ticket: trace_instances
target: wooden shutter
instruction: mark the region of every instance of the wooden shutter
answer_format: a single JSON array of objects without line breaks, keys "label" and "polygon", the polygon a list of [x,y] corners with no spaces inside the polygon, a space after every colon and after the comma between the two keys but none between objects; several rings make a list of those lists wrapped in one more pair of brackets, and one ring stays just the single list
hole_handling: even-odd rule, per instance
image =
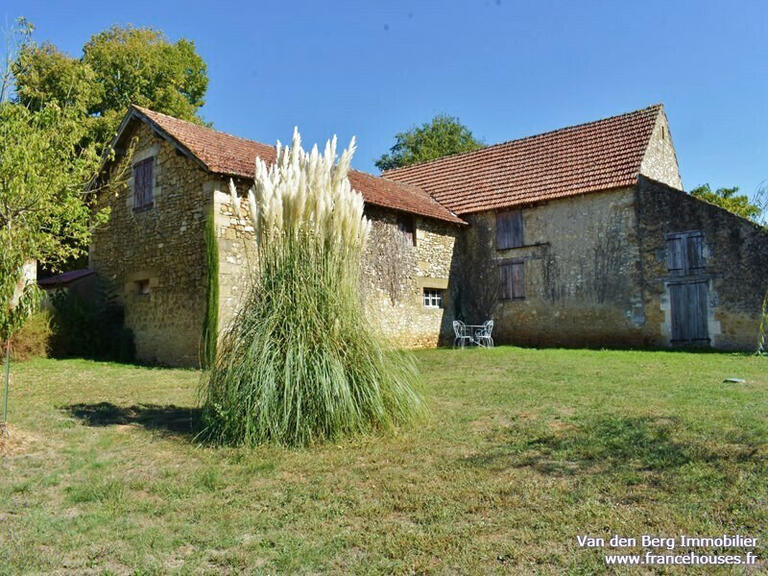
[{"label": "wooden shutter", "polygon": [[512,275],[513,298],[525,298],[524,277],[524,266],[523,262],[518,262],[511,265]]},{"label": "wooden shutter", "polygon": [[524,264],[523,260],[517,262],[510,262],[504,263],[499,266],[501,287],[501,295],[502,299],[525,299]]},{"label": "wooden shutter", "polygon": [[524,246],[523,222],[521,209],[507,212],[498,212],[496,215],[497,241],[497,249],[501,250]]},{"label": "wooden shutter", "polygon": [[690,275],[699,274],[705,271],[705,262],[703,252],[703,235],[699,232],[696,231],[670,235],[667,238],[667,264],[668,270],[671,275]]},{"label": "wooden shutter", "polygon": [[149,158],[135,164],[134,169],[134,208],[141,208],[149,206],[153,203],[153,158]]},{"label": "wooden shutter", "polygon": [[703,245],[701,234],[695,233],[691,233],[686,238],[687,274],[694,274],[704,271]]},{"label": "wooden shutter", "polygon": [[667,266],[669,274],[678,275],[683,275],[685,272],[683,240],[682,236],[672,236],[667,239]]},{"label": "wooden shutter", "polygon": [[415,220],[412,215],[399,215],[397,221],[398,228],[403,235],[406,242],[415,246],[416,245]]}]

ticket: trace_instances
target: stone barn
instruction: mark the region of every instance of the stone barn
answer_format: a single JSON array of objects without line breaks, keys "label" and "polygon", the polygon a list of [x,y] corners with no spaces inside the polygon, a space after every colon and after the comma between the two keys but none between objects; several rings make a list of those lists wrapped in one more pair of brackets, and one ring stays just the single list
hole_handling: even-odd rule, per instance
[{"label": "stone barn", "polygon": [[[527,345],[601,346],[707,346],[726,349],[753,349],[756,343],[762,299],[768,282],[768,237],[759,226],[683,193],[676,156],[663,107],[653,107],[384,173],[382,178],[352,170],[350,182],[363,196],[373,229],[365,258],[361,294],[371,318],[396,346],[433,346],[451,341],[453,319],[475,323],[493,317],[497,342]],[[126,115],[114,143],[118,156],[131,153],[131,176],[121,194],[100,196],[96,204],[112,208],[109,222],[94,233],[89,267],[110,285],[125,307],[125,322],[134,332],[139,359],[173,365],[199,365],[208,286],[218,283],[220,328],[224,328],[239,304],[253,266],[252,231],[244,214],[234,214],[227,189],[231,177],[242,195],[249,188],[256,156],[272,161],[275,148],[134,106]],[[220,267],[216,278],[207,277],[206,228],[212,228]],[[112,178],[113,167],[105,164],[101,178]]]}]

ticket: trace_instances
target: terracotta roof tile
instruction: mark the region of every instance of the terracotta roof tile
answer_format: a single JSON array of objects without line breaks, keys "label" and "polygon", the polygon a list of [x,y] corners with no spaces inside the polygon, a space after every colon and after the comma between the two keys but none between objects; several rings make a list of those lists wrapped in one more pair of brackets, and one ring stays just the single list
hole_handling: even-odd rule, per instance
[{"label": "terracotta roof tile", "polygon": [[456,214],[463,214],[630,186],[636,184],[643,157],[662,106],[656,105],[638,111],[483,148],[475,151],[453,155],[429,162],[387,171],[383,175],[387,178],[418,186]]},{"label": "terracotta roof tile", "polygon": [[[138,113],[175,140],[192,154],[210,171],[219,174],[248,178],[253,178],[255,158],[259,157],[268,162],[273,162],[276,154],[274,147],[238,137],[185,121],[141,107],[132,106]],[[465,222],[436,201],[427,193],[416,186],[370,175],[356,170],[350,170],[349,177],[352,187],[362,194],[366,203],[459,224]]]}]

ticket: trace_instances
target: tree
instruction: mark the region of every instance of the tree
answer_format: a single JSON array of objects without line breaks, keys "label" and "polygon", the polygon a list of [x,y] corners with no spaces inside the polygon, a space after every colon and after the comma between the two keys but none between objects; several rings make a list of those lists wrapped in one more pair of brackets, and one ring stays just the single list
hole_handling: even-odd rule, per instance
[{"label": "tree", "polygon": [[[6,380],[5,405],[7,401],[9,358],[8,348],[11,336],[21,327],[36,303],[36,287],[25,283],[23,268],[26,263],[36,261],[53,267],[82,253],[88,243],[92,227],[107,218],[106,212],[93,212],[83,192],[96,173],[100,158],[93,147],[83,148],[81,144],[85,128],[77,111],[50,104],[38,110],[31,110],[21,104],[6,102],[0,104],[0,247],[0,340],[6,344]],[[120,162],[118,170],[125,170],[124,164]]]},{"label": "tree", "polygon": [[482,147],[483,143],[475,138],[470,130],[460,122],[458,118],[445,115],[437,115],[431,121],[404,132],[400,132],[395,135],[395,144],[390,148],[390,152],[382,155],[374,164],[382,171],[428,161],[448,155],[475,150]]},{"label": "tree", "polygon": [[115,27],[93,36],[85,45],[81,58],[72,58],[51,44],[25,43],[13,65],[18,101],[34,110],[39,110],[49,102],[83,112],[87,127],[86,138],[101,148],[113,137],[128,106],[133,103],[186,120],[202,122],[197,114],[204,101],[208,80],[206,64],[196,52],[193,42],[183,39],[171,44],[162,32],[149,28]]},{"label": "tree", "polygon": [[716,205],[737,215],[756,222],[762,213],[762,209],[759,205],[752,203],[746,195],[737,195],[739,187],[723,188],[719,188],[713,192],[708,183],[695,188],[690,191],[691,196],[712,204]]}]

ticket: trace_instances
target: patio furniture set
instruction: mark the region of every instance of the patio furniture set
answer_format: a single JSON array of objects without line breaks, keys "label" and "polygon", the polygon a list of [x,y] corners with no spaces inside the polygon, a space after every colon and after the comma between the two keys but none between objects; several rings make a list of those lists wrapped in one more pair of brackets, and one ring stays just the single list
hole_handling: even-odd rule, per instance
[{"label": "patio furniture set", "polygon": [[467,344],[472,345],[489,348],[494,346],[492,335],[494,324],[494,320],[489,320],[480,325],[468,324],[458,320],[452,322],[455,336],[453,346],[464,348]]}]

